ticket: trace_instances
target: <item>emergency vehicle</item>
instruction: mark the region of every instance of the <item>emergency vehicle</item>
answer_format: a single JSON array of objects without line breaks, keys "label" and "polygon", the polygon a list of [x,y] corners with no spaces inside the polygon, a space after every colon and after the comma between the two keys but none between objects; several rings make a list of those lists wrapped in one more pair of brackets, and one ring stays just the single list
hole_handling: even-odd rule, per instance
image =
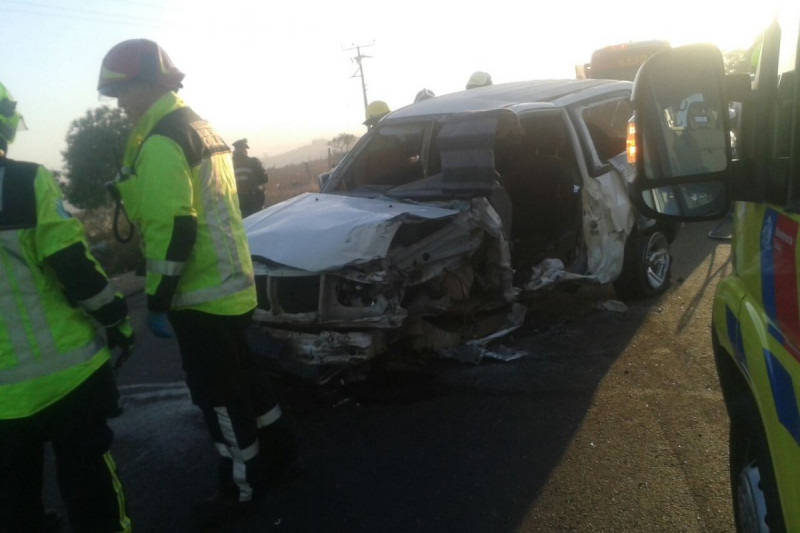
[{"label": "emergency vehicle", "polygon": [[633,81],[640,66],[650,57],[656,53],[670,48],[670,44],[666,41],[656,40],[649,40],[624,43],[608,46],[595,50],[592,54],[590,63],[576,66],[576,73],[578,78],[624,80]]},{"label": "emergency vehicle", "polygon": [[[690,221],[733,216],[732,256],[733,274],[718,284],[713,307],[712,342],[721,388],[730,419],[730,463],[733,504],[738,532],[800,532],[800,305],[798,301],[800,245],[800,87],[798,80],[800,6],[796,4],[765,29],[753,60],[754,73],[724,76],[721,51],[710,45],[695,45],[664,51],[645,62],[636,78],[633,96],[635,114],[629,125],[628,156],[638,169],[631,193],[642,212],[655,218]],[[731,134],[732,122],[739,128]]]}]

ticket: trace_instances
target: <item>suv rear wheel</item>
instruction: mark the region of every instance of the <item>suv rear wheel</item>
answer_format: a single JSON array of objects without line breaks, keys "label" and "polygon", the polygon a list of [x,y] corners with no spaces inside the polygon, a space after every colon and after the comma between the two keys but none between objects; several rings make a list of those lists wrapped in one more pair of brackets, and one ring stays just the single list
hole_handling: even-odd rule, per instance
[{"label": "suv rear wheel", "polygon": [[662,293],[669,287],[672,261],[669,249],[669,242],[665,233],[655,228],[650,228],[642,232],[635,228],[626,241],[623,269],[619,277],[614,283],[615,290],[619,297],[625,299],[638,299],[650,297]]}]

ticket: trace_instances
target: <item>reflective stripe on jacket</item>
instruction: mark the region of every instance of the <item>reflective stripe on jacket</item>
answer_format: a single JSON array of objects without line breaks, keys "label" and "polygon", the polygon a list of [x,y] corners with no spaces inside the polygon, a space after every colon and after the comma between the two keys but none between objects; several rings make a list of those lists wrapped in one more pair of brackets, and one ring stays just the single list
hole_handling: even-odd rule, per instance
[{"label": "reflective stripe on jacket", "polygon": [[[109,351],[86,312],[114,309],[108,316],[117,315],[119,311],[114,295],[101,268],[88,253],[82,225],[64,210],[60,190],[51,174],[41,166],[0,158],[0,419],[22,418],[32,415],[63,397],[79,385],[109,359]],[[96,284],[81,285],[72,291],[73,303],[53,266],[52,258],[58,259],[66,251],[74,265],[76,249],[84,254],[81,264],[86,265],[96,274]],[[126,311],[122,303],[122,317]]]},{"label": "reflective stripe on jacket", "polygon": [[252,310],[256,304],[252,263],[239,211],[230,150],[205,121],[188,108],[175,93],[171,92],[161,97],[138,121],[128,140],[121,176],[118,185],[128,216],[140,229],[146,261],[146,288],[149,309],[155,311],[189,308],[220,315],[238,315]]}]

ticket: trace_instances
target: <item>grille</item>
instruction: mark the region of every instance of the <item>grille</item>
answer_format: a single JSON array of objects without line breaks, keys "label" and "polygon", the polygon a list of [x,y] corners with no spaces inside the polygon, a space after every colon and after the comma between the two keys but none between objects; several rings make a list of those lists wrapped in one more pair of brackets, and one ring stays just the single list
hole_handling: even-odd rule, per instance
[{"label": "grille", "polygon": [[[320,276],[303,276],[299,277],[278,277],[270,279],[280,308],[286,313],[300,313],[317,312],[318,308],[320,285]],[[264,275],[256,275],[256,285],[258,301],[258,307],[268,311],[272,309],[272,302],[270,302],[268,287],[269,276]]]}]

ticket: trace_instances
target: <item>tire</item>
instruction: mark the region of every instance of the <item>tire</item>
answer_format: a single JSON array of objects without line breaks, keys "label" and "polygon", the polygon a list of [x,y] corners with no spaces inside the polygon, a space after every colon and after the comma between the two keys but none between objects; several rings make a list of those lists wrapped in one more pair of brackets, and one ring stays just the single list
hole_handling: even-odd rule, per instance
[{"label": "tire", "polygon": [[613,282],[618,297],[625,299],[639,299],[648,298],[662,293],[666,291],[670,283],[672,260],[669,249],[669,239],[661,230],[651,228],[642,233],[636,228],[628,238],[625,247],[623,269],[618,279]]},{"label": "tire", "polygon": [[737,533],[786,533],[771,459],[769,454],[767,442],[754,406],[750,405],[743,408],[745,415],[732,418],[729,439],[731,488],[736,528]]}]

